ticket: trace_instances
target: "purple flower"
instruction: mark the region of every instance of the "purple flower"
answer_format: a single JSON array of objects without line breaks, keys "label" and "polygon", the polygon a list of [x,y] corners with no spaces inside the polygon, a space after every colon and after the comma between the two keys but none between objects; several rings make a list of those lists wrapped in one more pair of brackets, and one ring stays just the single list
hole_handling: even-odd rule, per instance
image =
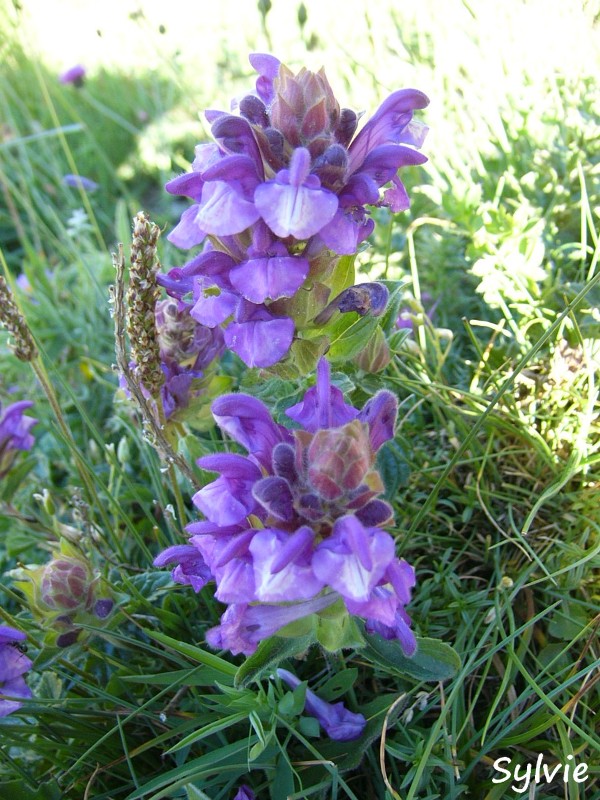
[{"label": "purple flower", "polygon": [[162,567],[173,563],[177,565],[172,572],[172,577],[175,582],[186,585],[191,585],[195,592],[199,592],[202,588],[212,577],[209,569],[197,549],[190,545],[177,545],[168,548],[160,553],[154,560],[154,566]]},{"label": "purple flower", "polygon": [[19,650],[18,643],[23,641],[27,638],[25,633],[8,626],[0,626],[0,717],[4,717],[22,707],[22,701],[7,698],[30,698],[32,694],[22,675],[32,667],[32,661]]},{"label": "purple flower", "polygon": [[34,443],[34,436],[29,431],[39,421],[22,413],[34,404],[30,401],[21,401],[8,406],[3,413],[0,405],[0,479],[7,474],[15,460],[18,451],[26,451],[31,449]]},{"label": "purple flower", "polygon": [[87,192],[93,192],[98,188],[99,184],[88,178],[83,176],[72,174],[67,174],[63,176],[62,181],[64,185],[73,188],[80,188]]},{"label": "purple flower", "polygon": [[[310,715],[315,717],[331,739],[339,741],[350,741],[359,738],[362,734],[366,725],[366,718],[361,714],[352,712],[347,709],[342,702],[332,704],[321,699],[311,689],[306,689],[305,709]],[[278,667],[277,674],[290,688],[294,689],[302,683],[297,677],[287,670]]]},{"label": "purple flower", "polygon": [[85,67],[79,63],[67,69],[59,75],[59,81],[64,84],[71,84],[77,87],[82,87],[86,73]]},{"label": "purple flower", "polygon": [[251,655],[259,642],[273,635],[288,625],[313,613],[317,613],[332,604],[338,597],[332,593],[324,596],[319,596],[308,601],[285,606],[261,604],[251,606],[243,603],[232,603],[222,616],[220,625],[207,631],[206,640],[214,649],[228,649],[234,655],[240,654]]},{"label": "purple flower", "polygon": [[[401,167],[425,163],[426,158],[415,149],[423,144],[426,128],[412,119],[414,110],[424,108],[429,101],[421,92],[412,89],[393,92],[356,136],[358,114],[340,107],[322,69],[317,74],[304,69],[296,75],[271,55],[253,54],[249,59],[259,74],[254,92],[237,103],[238,115],[215,111],[206,112],[215,142],[198,146],[191,172],[168,182],[167,191],[192,198],[194,205],[184,211],[168,240],[185,250],[205,242],[205,253],[174,269],[160,281],[171,295],[180,298],[188,291],[194,291],[193,317],[204,326],[225,328],[225,342],[249,367],[270,367],[287,355],[298,327],[323,324],[317,317],[330,299],[339,255],[352,255],[374,228],[369,209],[385,204],[396,212],[408,208],[409,198],[397,174]],[[294,306],[294,297],[300,292],[313,293],[305,307],[314,312],[312,319],[304,319],[301,310],[304,298]],[[223,256],[220,271],[214,272],[211,251]]]},{"label": "purple flower", "polygon": [[232,800],[256,800],[256,797],[252,789],[248,786],[244,784],[238,790],[238,791]]},{"label": "purple flower", "polygon": [[335,215],[338,205],[338,199],[330,190],[322,189],[319,177],[310,174],[311,159],[310,152],[305,148],[301,147],[294,150],[289,168],[278,172],[275,180],[257,186],[254,196],[256,206],[262,217],[272,231],[279,237],[294,236],[298,240],[306,239],[319,232]]},{"label": "purple flower", "polygon": [[[378,497],[384,487],[375,465],[376,451],[393,436],[397,407],[396,398],[388,391],[380,391],[360,410],[346,404],[341,392],[331,385],[328,363],[323,358],[317,368],[317,384],[306,392],[303,400],[287,412],[302,428],[291,431],[275,423],[263,402],[243,394],[224,395],[212,404],[216,424],[247,451],[248,456],[224,453],[201,458],[198,465],[221,475],[194,495],[194,502],[208,520],[188,525],[191,548],[196,548],[217,584],[216,598],[230,605],[219,626],[208,633],[207,640],[214,646],[249,655],[258,643],[293,621],[318,612],[335,601],[345,605],[348,612],[386,627],[385,634],[393,629],[409,651],[412,646],[401,623],[404,604],[408,604],[415,571],[395,556],[394,540],[382,527],[393,518],[391,506]],[[191,556],[186,549],[179,562],[183,566]]]}]

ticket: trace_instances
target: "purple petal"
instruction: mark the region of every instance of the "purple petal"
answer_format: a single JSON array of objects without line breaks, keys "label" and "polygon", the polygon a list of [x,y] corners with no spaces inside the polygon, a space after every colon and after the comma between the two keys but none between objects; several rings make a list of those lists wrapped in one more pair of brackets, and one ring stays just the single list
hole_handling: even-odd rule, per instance
[{"label": "purple petal", "polygon": [[2,693],[1,685],[3,681],[11,681],[24,673],[30,669],[32,665],[32,661],[11,644],[3,644],[0,648],[0,693]]},{"label": "purple petal", "polygon": [[267,224],[275,234],[282,237],[293,236],[298,240],[307,239],[320,231],[334,216],[338,207],[338,197],[327,189],[311,188],[305,185],[298,186],[271,181],[257,186],[254,197],[256,208]]},{"label": "purple petal", "polygon": [[217,588],[214,595],[219,601],[227,604],[252,601],[256,599],[254,570],[251,558],[247,557],[233,559],[221,568],[215,570],[215,576],[217,583]]},{"label": "purple petal", "polygon": [[225,395],[214,401],[211,408],[215,420],[219,427],[245,448],[254,459],[269,471],[271,466],[271,455],[274,447],[279,443],[289,440],[291,436],[285,429],[274,422],[267,407],[259,400],[248,395],[240,393]]},{"label": "purple petal", "polygon": [[278,74],[280,62],[277,58],[269,54],[254,53],[249,55],[249,60],[252,66],[259,75],[256,84],[257,95],[267,104],[271,102],[274,96],[273,83]]},{"label": "purple petal", "polygon": [[255,483],[252,490],[254,497],[267,512],[278,519],[284,521],[289,522],[295,519],[296,515],[293,506],[293,498],[289,486],[286,481],[279,477],[267,477]]},{"label": "purple petal", "polygon": [[330,605],[339,598],[334,592],[305,601],[284,606],[260,604],[251,606],[241,603],[233,603],[223,614],[220,625],[207,631],[206,640],[213,648],[230,650],[234,655],[241,653],[249,655],[254,652],[259,642],[273,635],[282,628],[295,621],[313,613],[317,613]]},{"label": "purple petal", "polygon": [[397,398],[390,392],[386,390],[381,390],[367,403],[358,415],[359,420],[368,424],[370,433],[371,446],[375,452],[387,441],[393,438],[398,408]]},{"label": "purple petal", "polygon": [[250,367],[267,367],[276,363],[284,357],[289,350],[293,339],[295,328],[293,320],[284,317],[264,320],[252,320],[247,322],[230,324],[224,334],[226,344],[232,350]]},{"label": "purple petal", "polygon": [[370,235],[374,227],[373,221],[366,217],[363,208],[362,213],[351,209],[339,208],[332,220],[319,231],[319,236],[327,248],[340,255],[350,255],[356,253],[359,243]]},{"label": "purple petal", "polygon": [[394,559],[388,566],[385,576],[385,580],[391,584],[401,604],[405,605],[409,603],[411,598],[411,589],[416,585],[416,577],[414,568],[403,559]]},{"label": "purple petal", "polygon": [[88,192],[94,192],[99,186],[99,184],[88,178],[83,176],[72,174],[67,174],[63,176],[62,181],[64,185],[73,188],[80,188]]},{"label": "purple petal", "polygon": [[244,117],[228,115],[220,115],[212,125],[211,131],[218,144],[227,152],[236,156],[245,156],[253,163],[255,172],[261,173],[256,177],[263,178],[262,160],[252,127]]},{"label": "purple petal", "polygon": [[286,415],[303,426],[304,429],[312,433],[323,428],[339,427],[351,421],[358,416],[359,412],[352,406],[345,403],[342,392],[330,384],[330,369],[327,360],[322,357],[317,367],[317,384],[306,392],[301,402],[287,409]]},{"label": "purple petal", "polygon": [[[313,691],[307,688],[306,692],[305,709],[310,715],[315,717],[331,739],[339,741],[350,741],[359,738],[366,725],[366,718],[361,714],[351,712],[340,702],[333,704],[327,702],[318,697]],[[287,670],[278,667],[277,674],[282,679],[294,690],[300,684],[299,679]]]},{"label": "purple petal", "polygon": [[191,316],[201,324],[210,328],[214,328],[222,323],[233,314],[239,300],[236,294],[222,289],[209,278],[200,278],[194,279],[194,295],[195,303],[190,312]]},{"label": "purple petal", "polygon": [[349,173],[356,172],[364,161],[368,153],[380,145],[390,142],[400,143],[412,141],[414,136],[414,128],[410,126],[413,110],[424,108],[429,104],[429,100],[422,92],[412,89],[403,89],[393,93],[384,101],[376,112],[354,139],[349,148],[350,159],[349,166]]},{"label": "purple petal", "polygon": [[292,297],[302,285],[308,274],[310,264],[306,258],[289,256],[286,257],[267,257],[251,259],[233,269],[230,274],[230,278],[233,285],[247,300],[259,304],[268,299],[273,300],[284,297]]},{"label": "purple petal", "polygon": [[362,602],[358,602],[349,598],[345,598],[345,604],[347,609],[350,614],[382,623],[389,626],[394,625],[398,603],[398,599],[393,593],[381,586],[376,586],[367,601]]},{"label": "purple petal", "polygon": [[167,237],[168,241],[182,249],[189,249],[201,243],[206,236],[206,232],[200,225],[198,221],[198,214],[200,206],[197,203],[184,211],[177,226],[171,232]]},{"label": "purple petal", "polygon": [[416,652],[417,646],[417,642],[414,634],[410,627],[410,618],[403,608],[399,608],[396,613],[395,619],[393,625],[389,626],[382,623],[376,620],[367,619],[366,627],[368,632],[372,633],[376,633],[389,640],[397,638],[406,656],[411,657]]},{"label": "purple petal", "polygon": [[256,800],[256,796],[250,787],[246,785],[242,785],[232,800]]},{"label": "purple petal", "polygon": [[192,172],[183,174],[171,180],[165,184],[165,190],[171,194],[189,197],[199,203],[201,198],[204,181],[199,172]]},{"label": "purple petal", "polygon": [[420,165],[428,161],[426,156],[414,149],[400,145],[388,144],[377,147],[368,154],[360,168],[360,173],[356,174],[353,178],[365,175],[370,177],[378,186],[382,186],[394,178],[401,166]]},{"label": "purple petal", "polygon": [[[259,219],[260,214],[253,202],[245,199],[239,188],[225,181],[216,180],[205,184],[202,194],[202,202],[197,208],[195,224],[207,233],[219,236],[240,233]],[[176,244],[173,239],[169,236],[169,240]]]},{"label": "purple petal", "polygon": [[172,577],[175,582],[185,585],[191,585],[196,593],[212,578],[210,570],[198,550],[193,545],[177,545],[168,548],[160,553],[154,560],[154,566],[161,567],[174,563],[177,565],[172,572]]},{"label": "purple petal", "polygon": [[373,499],[355,512],[355,516],[367,527],[381,527],[392,521],[394,512],[391,506],[387,502],[377,499]]},{"label": "purple petal", "polygon": [[332,535],[320,543],[315,552],[313,559],[313,568],[316,575],[344,597],[363,602],[368,600],[372,590],[383,576],[386,569],[394,557],[394,541],[389,534],[376,528],[366,529],[355,517],[348,515],[335,521]]},{"label": "purple petal", "polygon": [[193,502],[211,522],[224,526],[237,524],[255,510],[256,502],[252,495],[252,486],[262,475],[255,464],[245,457],[233,454],[219,454],[200,458],[197,464],[204,469],[221,472],[221,477],[198,491],[193,497]]},{"label": "purple petal", "polygon": [[[306,540],[301,541],[305,548],[300,547],[294,560],[292,552],[287,564],[282,567],[280,560],[281,552],[291,535],[275,529],[264,529],[255,534],[250,545],[250,551],[253,557],[254,575],[257,599],[264,602],[277,602],[303,600],[311,598],[318,594],[324,586],[323,581],[316,577],[307,558],[302,558],[303,551],[306,547]],[[276,562],[279,568],[275,571],[273,566]]]},{"label": "purple petal", "polygon": [[[28,699],[32,697],[32,693],[22,677],[20,676],[11,680],[7,680],[0,689],[0,693],[12,697],[20,697],[24,699]],[[0,699],[0,717],[4,717],[16,711],[22,707],[23,703],[16,700]]]},{"label": "purple petal", "polygon": [[27,634],[20,630],[4,625],[0,625],[0,646],[7,643],[9,644],[15,642],[27,640]]},{"label": "purple petal", "polygon": [[77,64],[62,72],[59,76],[59,81],[63,84],[72,84],[76,86],[82,86],[86,73],[86,69],[82,64]]},{"label": "purple petal", "polygon": [[395,213],[406,210],[410,207],[410,199],[404,185],[398,177],[392,178],[393,186],[385,191],[383,199],[384,203],[389,206],[391,211]]}]

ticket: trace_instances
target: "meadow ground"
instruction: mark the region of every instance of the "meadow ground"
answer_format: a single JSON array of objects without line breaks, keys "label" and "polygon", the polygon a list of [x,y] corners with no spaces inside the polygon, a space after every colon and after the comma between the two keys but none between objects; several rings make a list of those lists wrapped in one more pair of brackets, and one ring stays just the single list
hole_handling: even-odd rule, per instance
[{"label": "meadow ground", "polygon": [[[160,3],[6,0],[0,6],[0,263],[42,353],[37,373],[16,359],[1,333],[0,402],[33,399],[36,446],[20,456],[0,484],[0,621],[27,631],[32,699],[0,722],[0,785],[10,798],[228,799],[246,782],[259,798],[496,799],[518,795],[509,782],[495,783],[494,761],[506,756],[523,770],[541,756],[548,765],[588,764],[587,781],[558,776],[528,796],[589,800],[599,796],[600,476],[598,222],[600,204],[599,7],[558,0],[392,3],[282,2]],[[340,700],[369,719],[366,733],[355,745],[327,741],[304,713],[302,692],[289,693],[263,669],[258,680],[233,681],[243,658],[209,652],[203,634],[223,612],[209,584],[197,595],[151,564],[160,549],[182,541],[182,526],[196,517],[185,476],[163,468],[130,402],[118,391],[108,287],[115,281],[110,252],[130,238],[131,218],[142,208],[167,233],[187,204],[163,191],[164,182],[189,168],[195,145],[211,137],[202,110],[222,109],[254,83],[247,53],[271,51],[294,69],[324,67],[339,100],[369,116],[393,89],[414,85],[432,100],[420,116],[431,129],[424,146],[428,164],[402,172],[412,203],[409,211],[396,215],[379,208],[375,233],[357,258],[358,279],[404,282],[398,301],[406,326],[385,331],[393,359],[374,375],[348,360],[334,363],[334,381],[358,408],[381,387],[392,390],[401,403],[396,437],[378,457],[387,499],[394,505],[396,550],[416,568],[417,580],[409,610],[417,634],[451,644],[461,663],[449,660],[446,680],[433,680],[378,652],[309,650],[293,667],[326,701]],[[25,568],[45,563],[61,537],[80,547],[116,603],[108,621],[86,618],[79,642],[59,649],[52,619],[32,611],[18,583]],[[228,352],[218,366],[219,386],[257,395],[279,419],[314,378],[260,376]],[[188,464],[224,444],[210,422],[208,394],[178,446]],[[59,83],[59,73],[80,62],[87,71],[82,87]],[[159,252],[164,268],[183,263],[181,253],[162,237]],[[98,185],[92,192],[64,175],[83,176]]]}]

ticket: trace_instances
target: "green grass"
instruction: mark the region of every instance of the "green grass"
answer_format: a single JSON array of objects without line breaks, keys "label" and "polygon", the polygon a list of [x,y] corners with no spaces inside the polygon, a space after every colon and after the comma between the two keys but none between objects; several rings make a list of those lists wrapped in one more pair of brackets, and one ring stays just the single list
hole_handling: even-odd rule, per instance
[{"label": "green grass", "polygon": [[[455,3],[432,17],[430,4],[404,12],[382,3],[369,11],[356,2],[335,30],[324,25],[331,8],[307,2],[307,22],[299,27],[293,5],[274,2],[263,23],[253,4],[243,11],[247,26],[222,19],[213,37],[189,16],[190,38],[180,20],[158,34],[159,8],[103,34],[115,40],[112,62],[90,51],[90,76],[81,90],[56,82],[57,52],[37,53],[27,40],[34,21],[15,27],[13,10],[6,8],[0,87],[3,114],[0,147],[0,246],[8,275],[27,274],[32,290],[16,290],[72,437],[65,435],[31,370],[14,358],[1,334],[0,400],[35,399],[36,445],[0,487],[1,616],[28,631],[33,701],[0,722],[0,784],[15,798],[211,798],[232,798],[241,782],[252,784],[259,798],[490,799],[519,795],[492,781],[494,760],[507,754],[518,763],[564,763],[569,754],[590,765],[588,781],[539,787],[543,797],[594,800],[600,790],[597,726],[600,598],[600,488],[599,143],[593,9],[546,12],[544,4]],[[299,697],[266,677],[244,688],[234,687],[233,674],[242,659],[209,654],[202,639],[223,611],[207,586],[198,596],[150,564],[162,547],[182,541],[182,521],[169,512],[182,494],[188,521],[195,517],[186,480],[163,472],[130,404],[117,393],[108,288],[113,278],[109,251],[129,237],[129,218],[143,206],[164,229],[172,226],[183,208],[162,190],[163,182],[185,168],[206,131],[197,115],[203,107],[221,107],[250,82],[244,50],[265,50],[270,36],[276,53],[295,65],[324,63],[339,98],[372,111],[388,90],[411,83],[430,93],[428,165],[407,175],[412,210],[394,217],[382,212],[371,246],[360,255],[361,276],[407,280],[405,301],[416,318],[414,336],[393,338],[394,358],[385,372],[370,376],[349,363],[334,376],[357,406],[384,385],[401,400],[397,436],[380,457],[388,495],[395,505],[397,550],[417,569],[417,586],[409,608],[417,634],[451,643],[463,661],[457,675],[441,684],[405,677],[352,651],[326,656],[312,648],[293,668],[323,697],[363,711],[370,721],[361,749],[317,737]],[[27,565],[43,564],[61,534],[77,540],[114,591],[119,610],[70,649],[53,648],[42,620],[32,617],[14,581]],[[221,371],[279,411],[308,381],[260,383],[226,358]],[[223,445],[214,429],[186,436],[183,449],[190,461]],[[63,174],[77,172],[101,184],[89,196],[61,184]],[[526,46],[533,19],[545,33],[540,48]],[[160,261],[179,265],[181,254],[163,241]],[[121,41],[145,45],[135,65]]]}]

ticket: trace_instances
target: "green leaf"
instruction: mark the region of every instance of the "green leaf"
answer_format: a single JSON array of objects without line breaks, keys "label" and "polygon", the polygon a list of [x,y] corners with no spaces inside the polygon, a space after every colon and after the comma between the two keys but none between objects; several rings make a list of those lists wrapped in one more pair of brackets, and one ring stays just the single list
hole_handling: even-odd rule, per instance
[{"label": "green leaf", "polygon": [[332,278],[327,283],[331,290],[329,299],[334,300],[343,291],[347,288],[354,285],[356,281],[355,269],[355,265],[356,254],[340,257],[334,269]]},{"label": "green leaf", "polygon": [[396,323],[402,302],[402,290],[407,285],[405,281],[380,280],[377,282],[385,285],[389,292],[389,297],[385,313],[380,324],[385,334],[390,336],[396,329]]},{"label": "green leaf", "polygon": [[154,674],[132,675],[121,676],[121,680],[130,683],[136,683],[159,686],[163,685],[202,686],[213,686],[218,681],[223,680],[223,675],[222,671],[207,667],[193,667],[189,669],[177,670]]},{"label": "green leaf", "polygon": [[49,783],[41,784],[37,789],[33,789],[25,784],[23,780],[19,779],[14,781],[6,782],[2,782],[2,790],[3,796],[12,800],[60,800],[64,795],[53,780],[51,784]]},{"label": "green leaf", "polygon": [[367,344],[378,323],[378,318],[369,315],[361,317],[355,312],[348,312],[341,315],[326,327],[325,332],[330,336],[330,348],[328,352],[328,359],[332,362],[349,360],[359,353]]},{"label": "green leaf", "polygon": [[293,638],[284,638],[277,636],[272,637],[260,643],[255,653],[248,657],[237,671],[234,681],[235,686],[243,688],[258,680],[267,673],[272,673],[282,661],[300,653],[309,648],[315,641],[315,634],[311,632],[302,636]]},{"label": "green leaf", "polygon": [[247,719],[247,714],[245,711],[222,717],[217,719],[186,736],[165,752],[171,754],[215,733],[219,732]]},{"label": "green leaf", "polygon": [[377,454],[377,467],[385,486],[385,498],[390,502],[394,500],[399,488],[407,484],[410,473],[407,462],[402,449],[396,441],[387,441]]},{"label": "green leaf", "polygon": [[324,684],[318,688],[318,695],[329,702],[333,701],[347,693],[350,688],[355,684],[358,674],[358,669],[354,668],[350,668],[342,670],[334,675]]},{"label": "green leaf", "polygon": [[143,632],[150,638],[184,655],[195,662],[204,664],[215,669],[224,675],[228,676],[232,676],[236,674],[237,670],[236,666],[215,655],[187,643],[181,642],[164,634],[144,628],[142,628]]},{"label": "green leaf", "polygon": [[367,644],[360,654],[375,663],[388,674],[412,677],[420,681],[442,681],[451,678],[460,670],[461,664],[460,658],[453,648],[440,640],[417,637],[417,650],[414,656],[408,658],[403,652],[399,642],[395,640],[386,640],[377,635],[364,634]]}]

